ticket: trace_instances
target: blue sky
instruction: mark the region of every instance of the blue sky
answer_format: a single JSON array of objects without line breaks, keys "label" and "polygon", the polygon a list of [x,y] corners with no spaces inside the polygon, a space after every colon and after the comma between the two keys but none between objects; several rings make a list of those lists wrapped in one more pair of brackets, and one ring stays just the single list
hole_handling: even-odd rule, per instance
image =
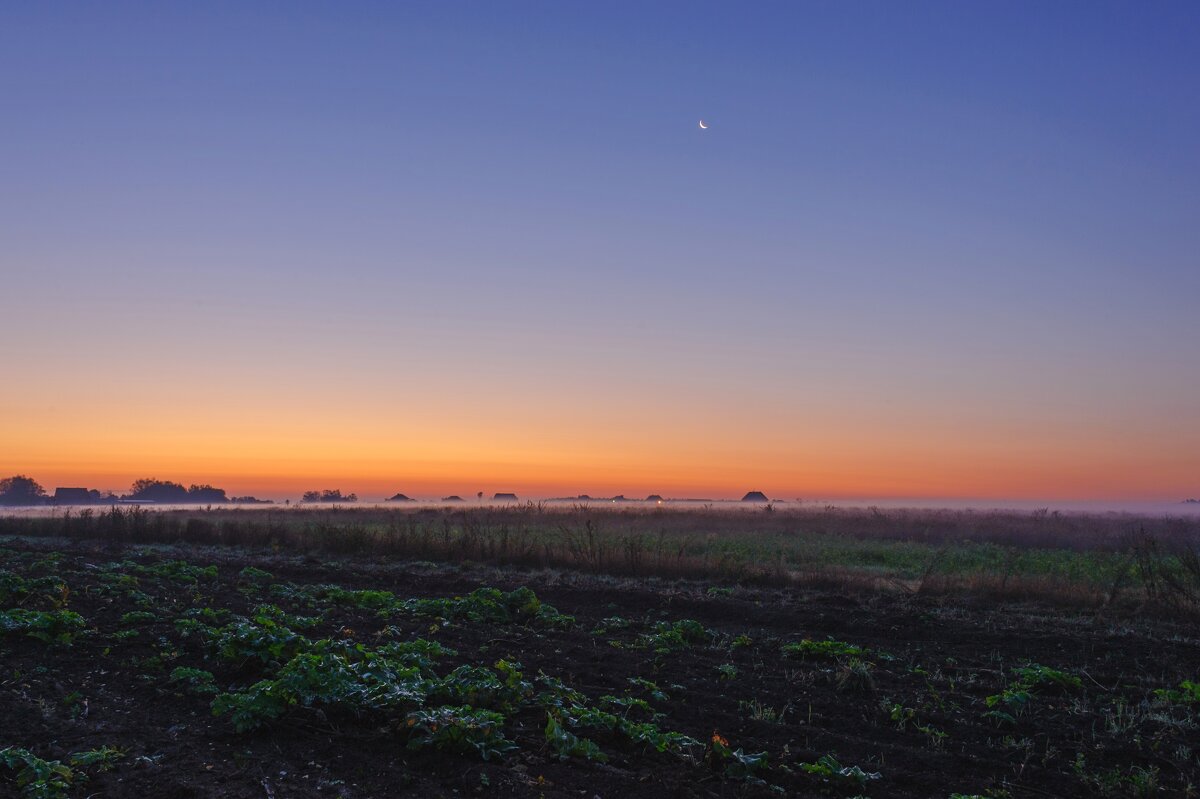
[{"label": "blue sky", "polygon": [[[1027,466],[1045,460],[1045,484],[1079,493],[1092,473],[1071,460],[1113,464],[1105,492],[1119,491],[1129,463],[1181,491],[1195,477],[1200,378],[1193,367],[1200,331],[1195,303],[1200,291],[1200,9],[1189,3],[402,4],[44,4],[7,6],[0,29],[2,275],[0,367],[30,375],[31,391],[0,410],[86,421],[174,406],[200,428],[224,429],[233,413],[259,418],[281,407],[315,426],[344,408],[333,395],[309,407],[293,398],[335,385],[380,404],[367,413],[421,419],[454,440],[463,417],[510,415],[520,434],[481,442],[489,457],[534,472],[566,430],[589,424],[657,430],[677,459],[742,464],[748,472],[698,478],[700,488],[780,474],[780,489],[811,478],[804,428],[879,440],[880,461],[902,474],[911,440],[889,440],[898,426],[926,432],[923,466],[949,458],[947,441],[977,440],[984,452],[1028,439]],[[155,377],[126,366],[80,366],[78,351],[210,370],[204,378],[174,365]],[[581,458],[646,466],[638,446],[610,451],[603,436],[577,442]],[[916,487],[868,474],[862,490],[969,492],[946,476]],[[423,395],[473,392],[471,374],[490,388],[446,417]],[[65,400],[57,375],[83,368],[98,396]],[[69,470],[73,455],[30,446],[50,470]],[[327,363],[328,385],[305,383],[292,368]],[[74,468],[117,474],[98,455]],[[713,448],[683,452],[680,445],[711,434]],[[675,425],[680,405],[697,409],[689,425]],[[328,442],[307,455],[315,464],[338,446]]]}]

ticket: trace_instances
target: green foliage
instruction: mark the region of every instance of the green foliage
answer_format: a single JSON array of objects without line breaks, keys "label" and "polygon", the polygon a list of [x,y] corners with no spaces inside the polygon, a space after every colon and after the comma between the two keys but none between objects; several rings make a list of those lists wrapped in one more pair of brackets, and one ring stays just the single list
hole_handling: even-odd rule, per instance
[{"label": "green foliage", "polygon": [[830,638],[824,641],[816,641],[809,639],[784,644],[781,648],[782,654],[787,657],[840,659],[849,657],[860,658],[866,656],[867,650],[852,644]]},{"label": "green foliage", "polygon": [[265,616],[259,616],[253,621],[244,618],[236,620],[220,628],[208,628],[204,630],[210,650],[223,660],[235,662],[254,660],[269,665],[285,660],[301,650],[309,647],[312,643],[303,636]]},{"label": "green foliage", "polygon": [[434,697],[443,702],[488,708],[509,712],[519,707],[532,692],[531,684],[520,679],[518,670],[516,680],[503,679],[485,666],[461,665],[436,683],[432,690]]},{"label": "green foliage", "polygon": [[1159,699],[1172,704],[1195,705],[1200,704],[1200,682],[1189,681],[1185,680],[1180,683],[1177,689],[1156,689],[1153,694]]},{"label": "green foliage", "polygon": [[711,738],[708,759],[713,766],[721,768],[727,777],[739,779],[755,779],[757,771],[764,770],[768,767],[767,752],[747,753],[741,748],[734,750],[730,748],[727,740],[718,734],[714,734]]},{"label": "green foliage", "polygon": [[320,587],[314,595],[333,605],[386,612],[393,611],[399,604],[394,594],[384,590],[349,590],[336,586],[330,585]]},{"label": "green foliage", "polygon": [[1083,686],[1079,677],[1034,663],[1023,667],[1011,669],[1013,673],[1018,679],[1010,684],[1000,693],[985,697],[985,704],[990,710],[982,715],[998,724],[1016,725],[1016,719],[1029,707],[1034,696],[1039,690],[1054,689],[1076,690]]},{"label": "green foliage", "polygon": [[835,783],[848,783],[860,789],[864,788],[868,782],[882,779],[882,774],[878,772],[867,772],[857,765],[846,767],[842,766],[833,754],[828,754],[811,763],[802,762],[797,764],[803,772],[824,782]]},{"label": "green foliage", "polygon": [[276,678],[261,680],[245,690],[219,694],[212,702],[213,715],[229,714],[237,732],[254,729],[271,720],[279,718],[291,708],[321,706],[327,709],[355,712],[379,711],[419,706],[424,702],[432,686],[419,667],[404,665],[361,646],[349,647],[320,640],[307,651],[296,654],[280,669]]},{"label": "green foliage", "polygon": [[635,722],[599,708],[575,705],[565,709],[561,717],[570,727],[595,729],[624,737],[634,744],[640,744],[659,752],[670,752],[685,756],[689,755],[691,750],[699,746],[699,742],[690,737],[674,731],[664,731],[652,722]]},{"label": "green foliage", "polygon": [[23,633],[28,636],[49,644],[70,645],[86,626],[84,618],[77,613],[68,610],[40,611],[16,608],[0,613],[0,635],[14,633]]},{"label": "green foliage", "polygon": [[638,677],[632,677],[628,679],[630,685],[636,688],[640,688],[649,694],[655,700],[661,702],[665,702],[669,701],[669,697],[665,692],[661,690],[657,684],[649,680]]},{"label": "green foliage", "polygon": [[247,566],[239,572],[238,578],[240,582],[257,583],[267,582],[274,580],[274,575],[267,571],[251,566]]},{"label": "green foliage", "polygon": [[216,695],[219,691],[215,684],[215,677],[211,672],[195,668],[177,667],[171,673],[169,679],[172,683],[184,683],[189,693],[200,696],[209,696]]},{"label": "green foliage", "polygon": [[1077,676],[1058,670],[1033,663],[1027,666],[1013,669],[1013,673],[1019,678],[1019,685],[1031,690],[1057,687],[1070,690],[1076,690],[1082,687],[1082,680]]},{"label": "green foliage", "polygon": [[141,574],[171,581],[189,584],[194,584],[202,580],[215,581],[218,576],[218,571],[215,565],[200,567],[182,560],[168,560],[148,566],[134,566],[134,570]]},{"label": "green foliage", "polygon": [[534,627],[564,629],[574,626],[575,620],[572,616],[561,614],[553,607],[541,602],[533,591],[525,586],[507,593],[494,588],[484,587],[476,590],[465,596],[450,598],[420,599],[410,599],[402,603],[405,610],[418,615],[475,623],[507,624],[514,623]]},{"label": "green foliage", "polygon": [[152,623],[158,620],[158,617],[153,613],[146,611],[132,611],[122,615],[120,622],[123,626],[129,626],[129,627]]},{"label": "green foliage", "polygon": [[42,600],[56,608],[65,607],[69,591],[67,584],[60,577],[53,576],[26,578],[8,570],[0,570],[0,605],[21,605]]},{"label": "green foliage", "polygon": [[579,737],[565,729],[558,721],[552,713],[548,713],[545,731],[545,738],[553,755],[558,759],[566,760],[572,757],[578,757],[597,762],[607,762],[608,758],[600,749],[596,743],[588,739]]},{"label": "green foliage", "polygon": [[406,716],[406,724],[409,736],[408,748],[414,750],[430,747],[443,750],[478,754],[484,761],[502,757],[518,747],[504,736],[502,729],[505,718],[501,713],[485,710],[477,710],[468,706],[456,707],[446,706],[411,712]]},{"label": "green foliage", "polygon": [[735,664],[729,663],[725,663],[716,667],[719,681],[731,681],[736,679],[738,675],[738,670]]},{"label": "green foliage", "polygon": [[653,627],[651,632],[640,636],[638,645],[651,649],[660,655],[689,648],[694,645],[710,644],[714,634],[697,621],[688,619],[672,622],[657,622]]},{"label": "green foliage", "polygon": [[95,767],[95,771],[104,772],[111,770],[119,760],[125,757],[124,750],[105,745],[97,749],[75,753],[70,756],[69,761],[72,766],[79,767]]},{"label": "green foliage", "polygon": [[28,750],[11,746],[0,750],[0,765],[15,772],[15,780],[22,796],[31,799],[63,799],[67,795],[75,776],[73,770],[59,761],[47,761],[38,757]]}]

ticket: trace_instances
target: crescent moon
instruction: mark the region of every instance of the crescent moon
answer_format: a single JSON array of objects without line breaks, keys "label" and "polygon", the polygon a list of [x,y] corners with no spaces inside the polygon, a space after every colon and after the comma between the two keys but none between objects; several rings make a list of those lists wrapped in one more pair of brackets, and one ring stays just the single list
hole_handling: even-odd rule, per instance
[{"label": "crescent moon", "polygon": [[707,130],[709,126],[706,125],[703,121],[704,120],[700,120],[699,123],[699,128],[705,130]]}]

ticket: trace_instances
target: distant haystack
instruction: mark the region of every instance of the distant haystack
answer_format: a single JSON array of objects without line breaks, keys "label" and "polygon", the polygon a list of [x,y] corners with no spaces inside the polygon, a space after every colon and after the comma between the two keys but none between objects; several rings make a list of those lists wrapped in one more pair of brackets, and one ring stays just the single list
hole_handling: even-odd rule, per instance
[{"label": "distant haystack", "polygon": [[493,501],[505,501],[514,502],[519,500],[515,493],[503,492],[496,492],[493,497]]},{"label": "distant haystack", "polygon": [[464,502],[463,498],[457,495],[451,495],[442,498],[441,501],[450,503],[457,502]]},{"label": "distant haystack", "polygon": [[644,500],[647,502],[662,502],[664,498],[660,495],[656,494],[651,494]]},{"label": "distant haystack", "polygon": [[407,496],[402,493],[398,493],[388,498],[384,501],[391,502],[415,502],[416,500]]},{"label": "distant haystack", "polygon": [[743,502],[760,502],[764,503],[769,502],[768,498],[763,492],[757,491],[751,491],[746,493],[742,499]]}]

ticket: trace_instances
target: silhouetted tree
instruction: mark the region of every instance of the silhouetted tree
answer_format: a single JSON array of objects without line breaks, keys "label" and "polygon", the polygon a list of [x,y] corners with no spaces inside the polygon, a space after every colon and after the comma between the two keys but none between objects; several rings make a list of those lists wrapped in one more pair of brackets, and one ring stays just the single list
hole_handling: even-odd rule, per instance
[{"label": "silhouetted tree", "polygon": [[214,487],[210,485],[197,485],[193,484],[187,489],[188,501],[197,503],[208,504],[214,504],[225,503],[229,501],[225,490]]},{"label": "silhouetted tree", "polygon": [[302,502],[323,502],[327,503],[346,502],[356,502],[358,498],[353,492],[344,496],[338,488],[333,490],[315,491],[306,491],[302,496]]},{"label": "silhouetted tree", "polygon": [[43,504],[46,500],[46,493],[43,487],[35,480],[23,475],[18,475],[0,480],[0,504],[7,505],[34,505]]},{"label": "silhouetted tree", "polygon": [[127,499],[159,503],[185,503],[189,501],[188,492],[182,484],[150,478],[135,480]]}]

